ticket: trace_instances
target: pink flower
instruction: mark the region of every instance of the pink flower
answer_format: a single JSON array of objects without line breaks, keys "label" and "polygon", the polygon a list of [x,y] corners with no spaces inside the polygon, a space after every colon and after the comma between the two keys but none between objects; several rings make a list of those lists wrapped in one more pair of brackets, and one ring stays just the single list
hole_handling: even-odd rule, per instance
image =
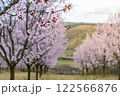
[{"label": "pink flower", "polygon": [[72,6],[70,3],[68,6],[68,10],[70,10]]},{"label": "pink flower", "polygon": [[65,5],[65,9],[66,8],[69,6]]},{"label": "pink flower", "polygon": [[73,5],[70,4],[67,6],[71,7]]},{"label": "pink flower", "polygon": [[19,20],[23,20],[22,15],[21,13],[18,17]]},{"label": "pink flower", "polygon": [[43,18],[39,17],[39,21],[40,20]]},{"label": "pink flower", "polygon": [[55,12],[53,8],[51,10],[52,15],[53,14],[55,13]]},{"label": "pink flower", "polygon": [[36,11],[34,11],[30,14],[34,16],[36,13]]},{"label": "pink flower", "polygon": [[56,23],[57,19],[56,17],[53,17],[52,22]]},{"label": "pink flower", "polygon": [[56,19],[56,17],[53,17],[53,19]]},{"label": "pink flower", "polygon": [[38,4],[38,2],[34,3],[37,4]]}]

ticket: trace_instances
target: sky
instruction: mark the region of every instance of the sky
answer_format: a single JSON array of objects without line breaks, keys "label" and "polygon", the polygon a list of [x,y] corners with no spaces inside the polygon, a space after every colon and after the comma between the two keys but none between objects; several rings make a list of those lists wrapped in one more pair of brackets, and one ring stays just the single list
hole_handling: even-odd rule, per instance
[{"label": "sky", "polygon": [[119,10],[120,12],[120,0],[66,0],[71,3],[73,7],[73,9],[72,9],[68,12],[63,14],[63,17],[65,21],[70,22],[80,22],[95,23],[102,23],[107,21],[109,17],[110,16],[118,12]]}]

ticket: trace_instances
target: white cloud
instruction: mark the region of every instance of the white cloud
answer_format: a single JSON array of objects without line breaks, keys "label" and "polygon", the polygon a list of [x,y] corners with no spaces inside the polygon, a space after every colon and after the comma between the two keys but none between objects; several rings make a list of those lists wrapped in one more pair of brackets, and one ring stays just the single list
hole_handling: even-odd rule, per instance
[{"label": "white cloud", "polygon": [[119,11],[120,9],[120,0],[67,0],[67,1],[72,3],[73,7],[73,9],[71,11],[64,14],[63,13],[63,18],[64,16],[66,21],[79,22],[103,22],[107,21],[108,17],[112,14],[116,13],[118,9]]}]

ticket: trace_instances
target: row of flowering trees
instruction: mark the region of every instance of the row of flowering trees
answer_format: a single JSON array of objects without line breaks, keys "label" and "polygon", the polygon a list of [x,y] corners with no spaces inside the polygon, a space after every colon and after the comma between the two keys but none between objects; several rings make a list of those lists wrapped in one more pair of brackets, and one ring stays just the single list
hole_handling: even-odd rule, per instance
[{"label": "row of flowering trees", "polygon": [[118,67],[119,74],[119,78],[118,78],[120,81],[120,13],[110,17],[107,23],[101,24],[97,24],[95,32],[90,37],[87,33],[86,39],[83,41],[82,45],[77,48],[75,53],[74,54],[73,59],[74,57],[75,65],[77,66],[84,71],[85,68],[87,72],[89,68],[93,68],[95,74],[96,72],[96,70],[101,67],[103,71],[103,76],[105,76],[106,65],[107,66],[111,66],[117,64],[119,64],[119,69]]},{"label": "row of flowering trees", "polygon": [[[3,6],[1,10],[4,10],[4,15],[3,13],[0,17],[0,52],[1,64],[5,65],[6,63],[10,68],[10,79],[13,80],[15,79],[15,68],[16,66],[20,66],[24,63],[27,67],[28,71],[28,79],[30,79],[30,70],[33,65],[36,67],[36,79],[38,79],[38,66],[41,66],[54,67],[57,59],[61,54],[67,47],[67,40],[65,37],[65,33],[66,29],[64,28],[65,24],[61,18],[60,13],[61,11],[65,11],[70,10],[72,4],[66,5],[62,8],[59,6],[66,1],[63,0],[21,0],[12,6],[8,7],[10,8],[6,10],[4,8],[4,3],[7,3],[1,0],[0,3],[1,5],[3,2]],[[14,0],[9,0],[9,2],[12,2],[16,0]],[[11,3],[7,4],[10,5]]]}]

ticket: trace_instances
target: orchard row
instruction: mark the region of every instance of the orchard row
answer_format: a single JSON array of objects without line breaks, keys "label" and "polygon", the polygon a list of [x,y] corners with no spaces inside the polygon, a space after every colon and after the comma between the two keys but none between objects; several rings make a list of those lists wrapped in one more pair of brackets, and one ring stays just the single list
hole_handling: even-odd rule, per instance
[{"label": "orchard row", "polygon": [[75,53],[74,54],[73,59],[74,57],[75,65],[78,67],[82,70],[83,73],[85,68],[87,73],[90,68],[93,68],[94,72],[95,75],[98,68],[102,68],[103,72],[103,78],[105,75],[106,67],[109,66],[113,66],[117,64],[119,65],[118,72],[119,70],[119,78],[118,78],[120,81],[120,13],[119,13],[112,16],[111,16],[107,22],[108,23],[98,24],[97,24],[95,32],[91,36],[87,34],[86,38],[83,42],[82,45],[77,48]]},{"label": "orchard row", "polygon": [[[71,4],[66,5],[65,2],[65,0],[20,0],[11,6],[11,5],[16,0],[8,0],[8,2],[4,2],[3,0],[0,0],[0,6],[1,10],[0,11],[4,13],[0,17],[0,62],[2,65],[2,67],[9,66],[10,70],[10,80],[14,80],[15,69],[16,65],[18,67],[22,65],[22,66],[27,68],[28,70],[28,80],[30,80],[30,71],[33,66],[36,66],[36,70],[38,70],[38,66],[44,66],[48,68],[52,68],[55,67],[58,58],[63,52],[67,47],[67,40],[65,37],[65,33],[66,29],[64,26],[66,25],[63,21],[60,14],[68,10],[72,7]],[[10,6],[8,10],[4,9],[8,6],[6,5]],[[63,6],[62,6],[64,3],[65,5]]]}]

